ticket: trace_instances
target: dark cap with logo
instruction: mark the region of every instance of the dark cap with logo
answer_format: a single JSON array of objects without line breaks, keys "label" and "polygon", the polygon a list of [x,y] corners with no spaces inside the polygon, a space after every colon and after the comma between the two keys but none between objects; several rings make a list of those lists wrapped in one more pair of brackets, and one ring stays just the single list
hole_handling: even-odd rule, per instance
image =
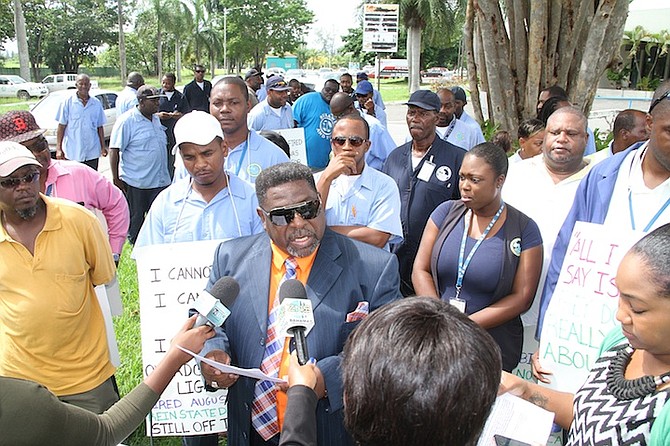
[{"label": "dark cap with logo", "polygon": [[258,70],[254,68],[255,69],[251,69],[246,72],[244,79],[247,80],[252,77],[257,76],[261,76],[265,73],[258,71]]},{"label": "dark cap with logo", "polygon": [[21,143],[35,138],[43,134],[46,130],[40,129],[35,120],[34,116],[29,111],[10,111],[0,115],[0,141],[13,141]]},{"label": "dark cap with logo", "polygon": [[404,104],[418,107],[427,110],[431,110],[439,112],[441,108],[441,102],[437,94],[429,90],[418,90],[411,94],[408,102]]},{"label": "dark cap with logo", "polygon": [[142,85],[137,91],[137,100],[148,99],[154,99],[163,97],[167,97],[165,94],[161,94],[155,87],[148,85]]},{"label": "dark cap with logo", "polygon": [[276,75],[268,78],[265,84],[266,90],[283,91],[287,91],[291,89],[291,88],[287,83],[281,76]]}]

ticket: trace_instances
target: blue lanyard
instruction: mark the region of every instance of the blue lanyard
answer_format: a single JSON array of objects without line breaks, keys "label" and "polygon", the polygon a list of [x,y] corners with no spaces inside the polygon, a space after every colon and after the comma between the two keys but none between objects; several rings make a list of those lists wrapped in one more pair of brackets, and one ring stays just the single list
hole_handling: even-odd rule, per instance
[{"label": "blue lanyard", "polygon": [[464,254],[466,242],[472,217],[472,211],[468,211],[465,216],[463,236],[462,238],[459,255],[458,272],[456,284],[456,298],[459,298],[465,273],[474,255],[474,254],[495,224],[501,215],[505,205],[502,201],[501,205],[489,224],[477,240],[475,244],[470,251],[464,262]]},{"label": "blue lanyard", "polygon": [[244,146],[241,153],[235,173],[236,176],[239,176],[239,172],[241,168],[244,159],[248,148],[248,139],[244,141]]},{"label": "blue lanyard", "polygon": [[445,140],[445,142],[452,132],[455,126],[457,118],[454,116],[451,123],[449,124],[448,128],[445,132],[445,134],[443,138]]},{"label": "blue lanyard", "polygon": [[[657,212],[651,219],[645,227],[643,232],[648,232],[653,225],[670,204],[670,197],[665,203],[661,206]],[[632,192],[629,188],[628,200],[629,204],[629,211],[632,229],[635,231],[636,227],[634,216],[632,200]]]}]

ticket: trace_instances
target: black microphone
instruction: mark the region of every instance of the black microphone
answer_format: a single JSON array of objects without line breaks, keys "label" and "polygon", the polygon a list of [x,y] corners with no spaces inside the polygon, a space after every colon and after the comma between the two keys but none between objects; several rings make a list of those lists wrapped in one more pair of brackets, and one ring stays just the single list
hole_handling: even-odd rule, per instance
[{"label": "black microphone", "polygon": [[306,291],[304,285],[299,281],[295,279],[289,279],[282,283],[279,290],[280,308],[277,317],[279,327],[278,333],[294,338],[298,361],[301,365],[305,365],[308,361],[309,357],[306,339],[306,335],[314,325],[314,319],[311,301],[307,297]]},{"label": "black microphone", "polygon": [[221,326],[230,314],[230,310],[239,294],[240,287],[237,281],[233,277],[225,276],[217,280],[209,292],[203,291],[199,294],[194,306],[198,314],[198,317],[193,327],[194,328],[207,324],[212,327]]}]

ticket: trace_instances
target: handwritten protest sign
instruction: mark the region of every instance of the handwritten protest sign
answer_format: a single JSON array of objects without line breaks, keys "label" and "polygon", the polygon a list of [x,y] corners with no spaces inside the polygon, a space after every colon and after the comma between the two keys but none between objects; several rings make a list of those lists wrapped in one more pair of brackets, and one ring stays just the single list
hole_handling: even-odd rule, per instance
[{"label": "handwritten protest sign", "polygon": [[540,361],[543,367],[553,371],[551,387],[561,391],[574,392],[582,385],[598,356],[599,349],[605,335],[617,325],[616,314],[619,294],[615,284],[616,271],[621,260],[628,250],[644,234],[629,232],[604,230],[602,225],[582,222],[576,222],[554,293],[545,315],[540,345]]},{"label": "handwritten protest sign", "polygon": [[[200,241],[194,242],[149,246],[136,249],[134,253],[137,263],[141,324],[143,367],[144,376],[150,374],[167,350],[172,338],[188,317],[188,311],[198,297],[198,293],[205,288],[210,274],[214,251],[221,241]],[[227,431],[226,389],[213,392],[205,392],[198,365],[193,359],[181,368],[152,410],[147,420],[147,436],[150,432],[155,436],[167,436],[171,435],[188,436]]]},{"label": "handwritten protest sign", "polygon": [[290,157],[291,161],[296,161],[302,164],[307,165],[306,143],[305,140],[304,128],[300,128],[283,129],[275,130],[286,139],[290,149]]}]

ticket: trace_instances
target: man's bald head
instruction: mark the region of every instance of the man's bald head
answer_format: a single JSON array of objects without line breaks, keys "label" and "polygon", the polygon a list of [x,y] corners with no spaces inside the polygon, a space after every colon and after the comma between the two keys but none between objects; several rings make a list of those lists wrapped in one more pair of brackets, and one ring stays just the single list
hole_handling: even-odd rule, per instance
[{"label": "man's bald head", "polygon": [[354,99],[349,95],[343,92],[339,92],[334,94],[330,102],[330,108],[331,112],[335,117],[339,117],[347,114],[355,112]]},{"label": "man's bald head", "polygon": [[137,89],[142,86],[145,82],[143,77],[140,73],[136,72],[132,72],[128,74],[127,85],[133,88]]}]

